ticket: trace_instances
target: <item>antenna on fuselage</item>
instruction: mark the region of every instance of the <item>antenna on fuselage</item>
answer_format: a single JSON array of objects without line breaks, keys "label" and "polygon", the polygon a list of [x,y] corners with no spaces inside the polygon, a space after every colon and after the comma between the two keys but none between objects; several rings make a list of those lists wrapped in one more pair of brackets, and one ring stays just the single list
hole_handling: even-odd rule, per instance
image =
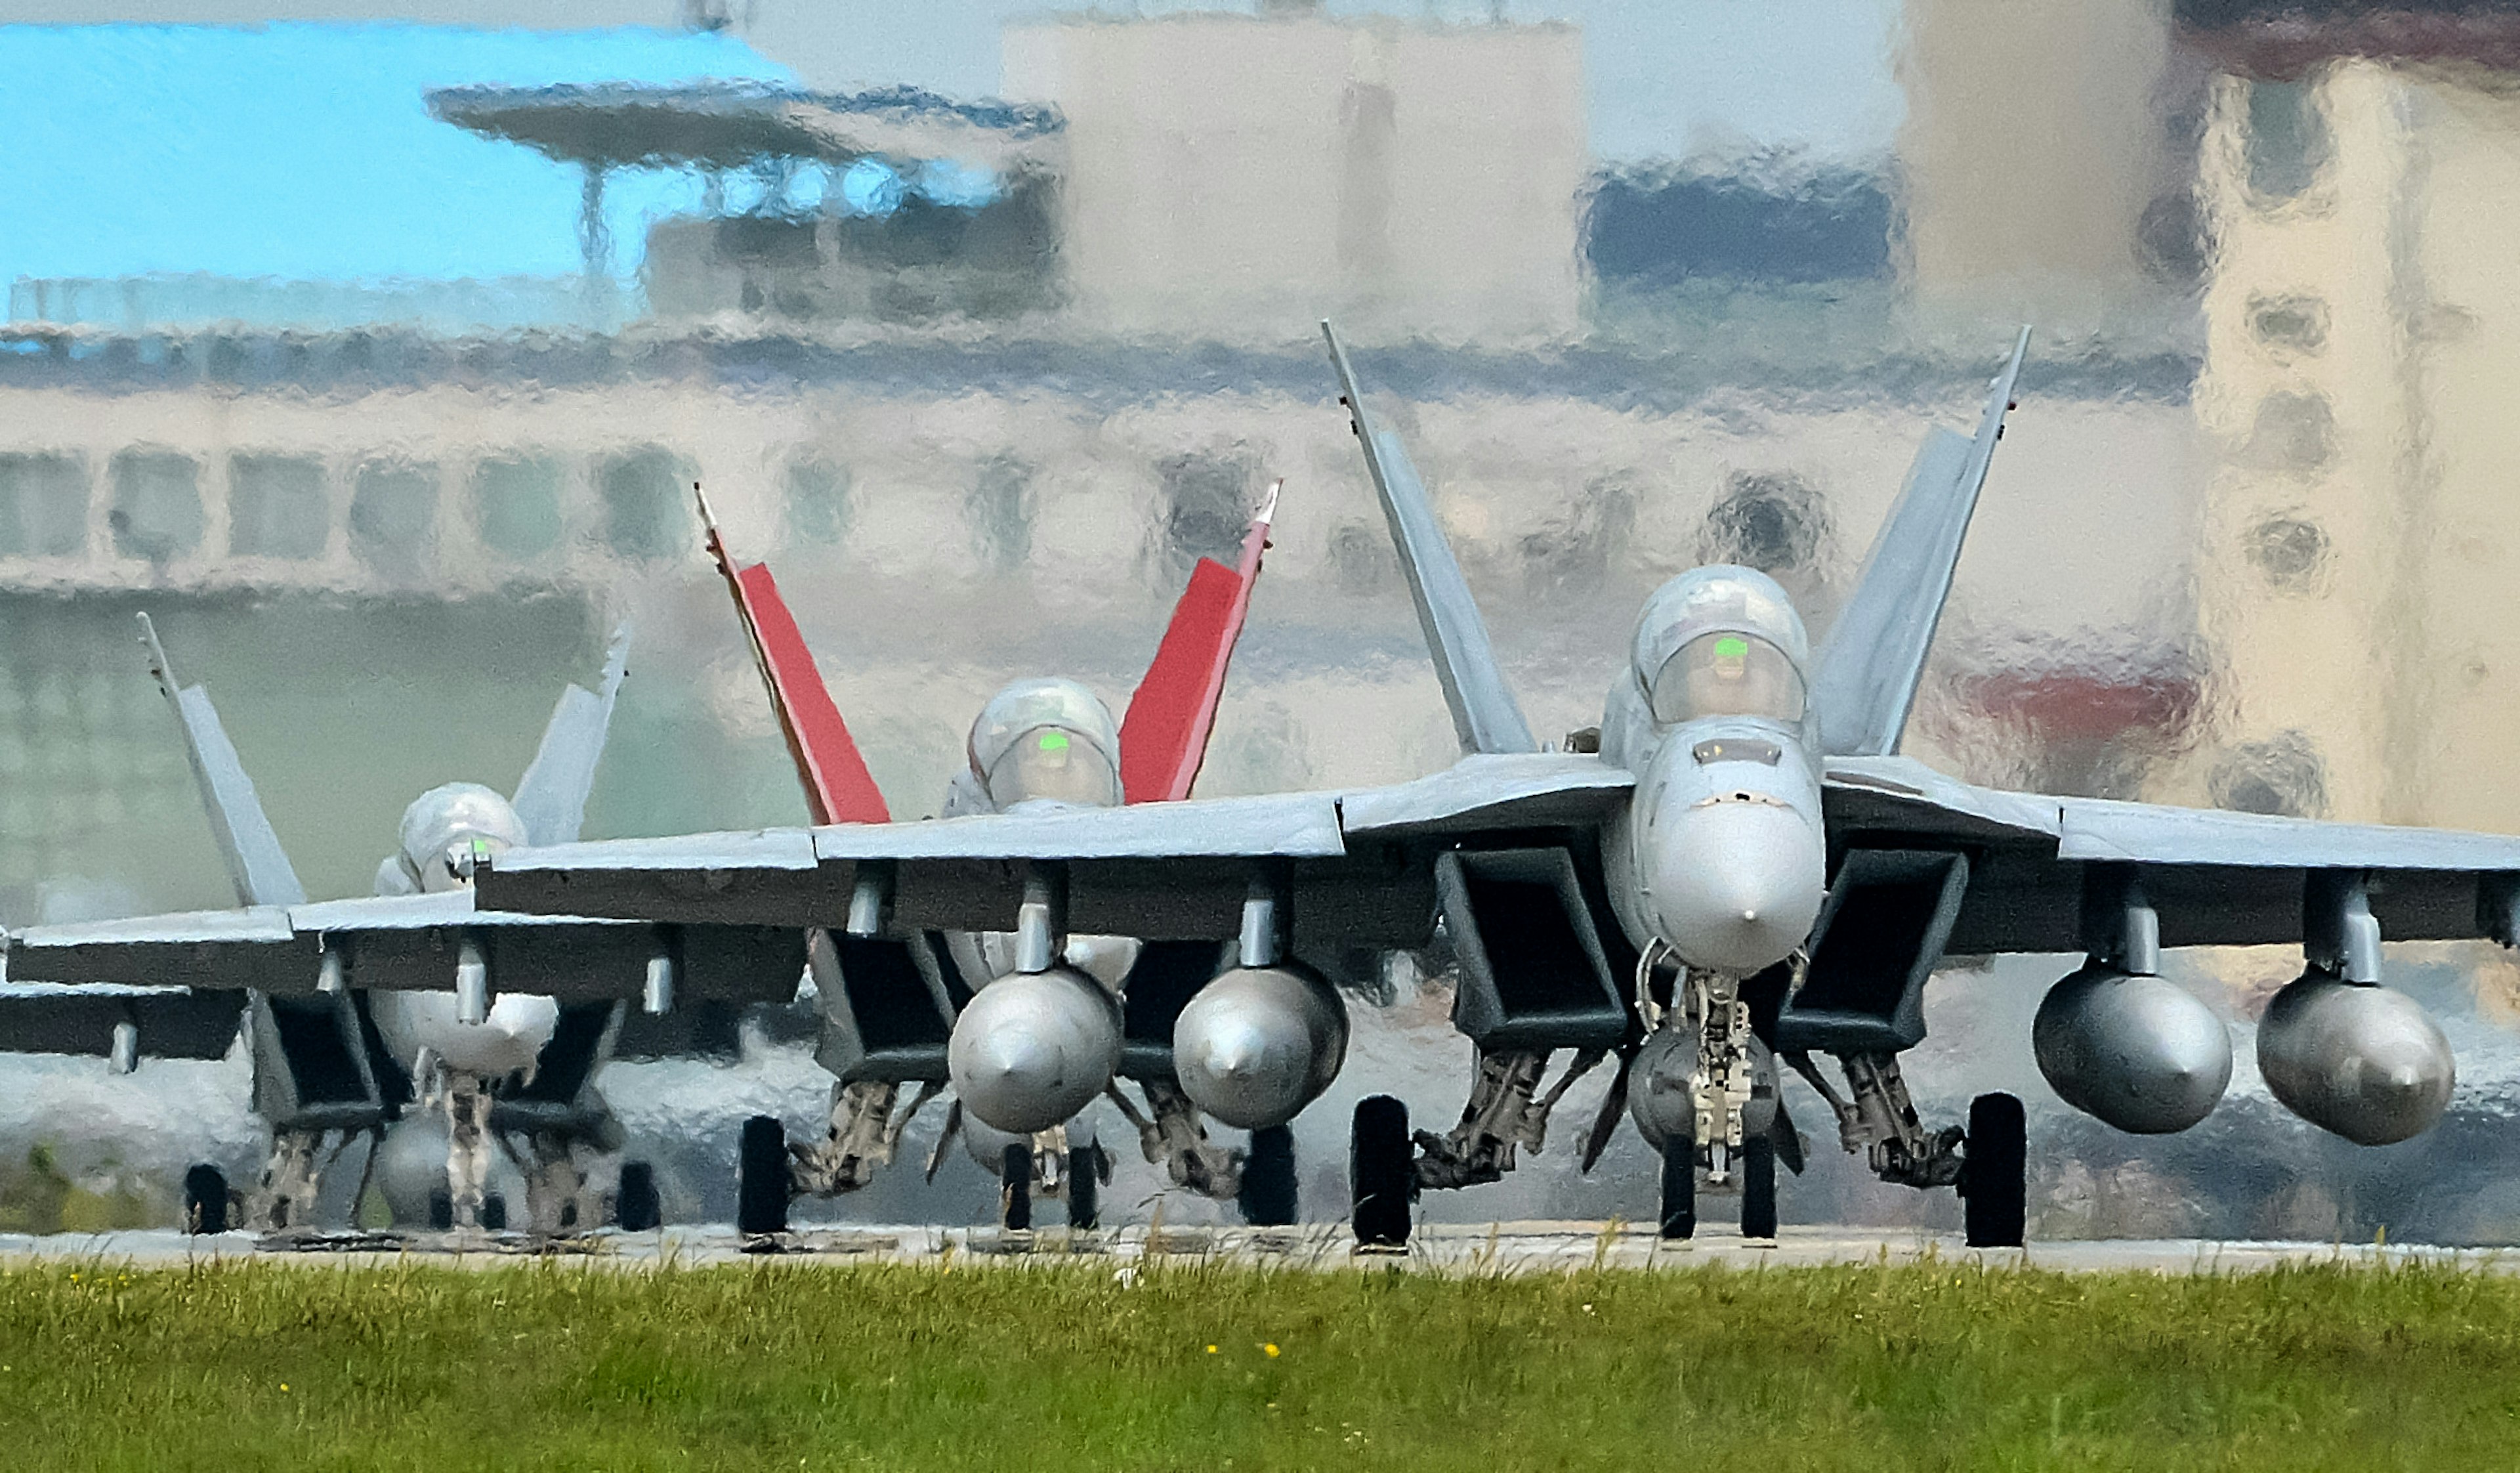
[{"label": "antenna on fuselage", "polygon": [[1373,429],[1346,354],[1327,318],[1321,325],[1368,469],[1384,511],[1461,744],[1468,754],[1526,753],[1540,750],[1496,660],[1489,633],[1428,500],[1424,486],[1397,434]]}]

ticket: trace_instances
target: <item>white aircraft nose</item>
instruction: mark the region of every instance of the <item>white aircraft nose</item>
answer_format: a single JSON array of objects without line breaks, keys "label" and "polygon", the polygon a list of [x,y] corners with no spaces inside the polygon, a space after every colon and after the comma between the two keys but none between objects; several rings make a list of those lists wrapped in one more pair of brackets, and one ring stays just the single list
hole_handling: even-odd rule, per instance
[{"label": "white aircraft nose", "polygon": [[1824,895],[1824,855],[1817,823],[1783,803],[1753,798],[1730,798],[1664,815],[1655,829],[1649,878],[1659,933],[1685,963],[1741,976],[1784,960],[1808,938]]}]

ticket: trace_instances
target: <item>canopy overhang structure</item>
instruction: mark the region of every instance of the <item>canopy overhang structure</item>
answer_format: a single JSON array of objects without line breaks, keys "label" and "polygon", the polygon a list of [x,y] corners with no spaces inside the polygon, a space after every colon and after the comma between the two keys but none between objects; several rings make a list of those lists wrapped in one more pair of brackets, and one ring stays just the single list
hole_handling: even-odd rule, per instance
[{"label": "canopy overhang structure", "polygon": [[469,86],[432,90],[426,99],[432,116],[487,138],[515,142],[586,171],[579,236],[592,281],[606,253],[602,207],[605,175],[625,167],[686,167],[723,173],[787,161],[844,166],[870,157],[895,163],[944,160],[1004,175],[1057,165],[1066,121],[1055,109],[1036,105],[957,101],[908,86],[852,94],[830,94],[749,81],[683,85],[565,84],[538,87]]}]

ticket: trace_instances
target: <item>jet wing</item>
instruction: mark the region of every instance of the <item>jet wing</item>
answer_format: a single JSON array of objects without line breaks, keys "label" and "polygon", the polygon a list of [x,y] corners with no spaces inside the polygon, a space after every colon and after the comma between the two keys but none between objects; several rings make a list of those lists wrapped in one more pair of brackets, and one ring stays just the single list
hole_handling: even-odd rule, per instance
[{"label": "jet wing", "polygon": [[891,894],[893,930],[1010,930],[1028,868],[1055,862],[1065,874],[1071,930],[1166,941],[1234,937],[1252,875],[1264,868],[1291,875],[1296,944],[1418,945],[1427,939],[1434,910],[1433,855],[1464,839],[1596,827],[1625,803],[1632,775],[1585,754],[1470,756],[1441,774],[1388,787],[1042,812],[981,815],[890,825],[848,825],[599,843],[507,852],[475,880],[486,902],[516,909],[753,925],[842,926],[860,874],[879,875]]},{"label": "jet wing", "polygon": [[1124,801],[1131,804],[1188,799],[1201,765],[1234,649],[1242,628],[1268,538],[1281,483],[1273,486],[1249,528],[1236,569],[1207,558],[1199,558],[1146,674],[1131,699],[1120,732],[1121,773]]},{"label": "jet wing", "polygon": [[705,530],[706,547],[729,587],[799,777],[811,815],[817,823],[886,823],[889,811],[815,664],[812,655],[766,564],[738,565],[726,548],[707,498],[694,485]]},{"label": "jet wing", "polygon": [[136,616],[155,678],[174,709],[186,742],[186,749],[223,859],[241,903],[285,905],[304,901],[306,894],[263,809],[257,794],[203,686],[181,686],[146,613]]},{"label": "jet wing", "polygon": [[568,685],[555,709],[535,756],[516,789],[512,804],[532,844],[572,843],[579,835],[586,805],[607,741],[618,689],[625,675],[631,630],[626,623],[615,631],[597,690]]},{"label": "jet wing", "polygon": [[1390,529],[1462,750],[1474,754],[1530,753],[1539,748],[1499,666],[1487,628],[1432,509],[1424,486],[1397,434],[1375,429],[1344,351],[1327,319],[1322,324],[1343,398]]},{"label": "jet wing", "polygon": [[2367,877],[2370,907],[2385,940],[2510,939],[2520,891],[2520,837],[2317,820],[2111,801],[2009,793],[1958,782],[1908,759],[1837,759],[1826,764],[1823,800],[1833,851],[1848,847],[1962,850],[1970,854],[1969,884],[1948,949],[1958,954],[2080,950],[2083,876],[2092,864],[2132,867],[2158,915],[2164,946],[2298,944],[2303,940],[2305,877],[2310,871],[2348,871]]},{"label": "jet wing", "polygon": [[657,925],[571,916],[515,914],[478,909],[472,892],[460,891],[29,928],[6,936],[0,981],[307,994],[334,986],[356,990],[452,990],[458,965],[479,960],[493,990],[576,1000],[644,996],[652,963],[661,958],[672,968],[677,998],[784,1001],[792,996],[804,964],[803,937],[771,928]]},{"label": "jet wing", "polygon": [[2009,360],[1993,382],[1977,433],[1970,440],[1938,427],[1929,432],[1898,499],[1876,536],[1854,593],[1836,620],[1821,652],[1810,695],[1824,752],[1872,756],[1897,752],[1967,532],[2030,340],[2025,326]]}]

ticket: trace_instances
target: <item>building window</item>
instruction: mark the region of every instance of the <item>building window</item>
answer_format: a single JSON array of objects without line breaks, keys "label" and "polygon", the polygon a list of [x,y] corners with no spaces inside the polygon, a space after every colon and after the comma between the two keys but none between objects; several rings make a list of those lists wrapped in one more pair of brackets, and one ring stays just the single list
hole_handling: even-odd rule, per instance
[{"label": "building window", "polygon": [[2328,328],[2328,311],[2324,302],[2317,297],[2304,295],[2253,296],[2248,302],[2247,319],[2251,332],[2262,345],[2279,353],[2308,355],[2319,353],[2325,345]]},{"label": "building window", "polygon": [[170,451],[128,450],[117,453],[110,464],[114,498],[109,516],[117,554],[162,564],[189,554],[199,547],[206,522],[198,486],[198,465],[191,457]]},{"label": "building window", "polygon": [[20,453],[0,455],[0,557],[68,557],[85,551],[89,494],[85,462],[82,457],[67,454]]},{"label": "building window", "polygon": [[374,570],[393,578],[414,579],[428,570],[434,539],[434,520],[438,493],[436,468],[432,465],[376,461],[363,465],[357,473],[348,518],[351,549]]},{"label": "building window", "polygon": [[1771,574],[1807,571],[1815,566],[1830,529],[1826,506],[1817,490],[1802,477],[1790,472],[1735,473],[1728,479],[1725,494],[1710,509],[1698,539],[1700,563],[1731,563]]},{"label": "building window", "polygon": [[323,557],[330,540],[330,511],[322,463],[314,458],[266,454],[238,454],[229,463],[230,554],[311,561]]},{"label": "building window", "polygon": [[1175,577],[1183,577],[1200,556],[1233,563],[1249,525],[1260,469],[1258,458],[1246,449],[1218,452],[1192,452],[1165,457],[1155,465],[1162,498],[1161,556]]},{"label": "building window", "polygon": [[562,466],[556,459],[526,455],[509,455],[485,459],[475,466],[472,482],[473,512],[480,538],[488,550],[517,562],[548,554],[559,542],[562,529],[560,503]]},{"label": "building window", "polygon": [[2329,538],[2318,525],[2297,514],[2276,514],[2260,521],[2247,534],[2246,557],[2273,588],[2288,592],[2313,592],[2319,586],[2330,556]]},{"label": "building window", "polygon": [[816,459],[802,459],[789,464],[786,478],[786,514],[788,535],[793,542],[809,546],[835,547],[844,541],[850,519],[853,484],[848,469]]},{"label": "building window", "polygon": [[692,463],[661,448],[651,447],[607,458],[598,470],[598,489],[603,508],[606,543],[618,555],[637,560],[664,559],[698,544],[689,533],[692,515],[685,510],[696,476]]},{"label": "building window", "polygon": [[2280,391],[2269,394],[2259,405],[2250,437],[2247,458],[2262,468],[2307,476],[2330,463],[2336,451],[2334,416],[2325,398],[2314,392]]},{"label": "building window", "polygon": [[1020,569],[1029,557],[1036,501],[1030,468],[1012,456],[1001,455],[982,462],[966,507],[982,566],[992,573],[1011,573]]},{"label": "building window", "polygon": [[2330,134],[2312,81],[2259,81],[2248,83],[2246,161],[2249,193],[2262,204],[2272,206],[2295,200],[2315,187],[2332,153]]}]

